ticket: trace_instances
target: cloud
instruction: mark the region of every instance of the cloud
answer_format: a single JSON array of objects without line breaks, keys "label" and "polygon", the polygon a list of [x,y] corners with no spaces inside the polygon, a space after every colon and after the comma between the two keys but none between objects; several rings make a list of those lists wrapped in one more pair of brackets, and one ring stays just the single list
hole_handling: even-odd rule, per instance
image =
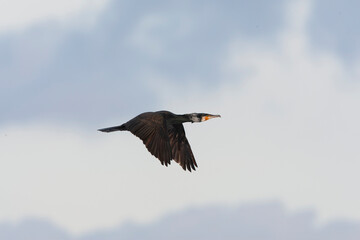
[{"label": "cloud", "polygon": [[0,239],[7,239],[18,240],[22,239],[35,240],[45,240],[49,239],[58,240],[69,240],[73,238],[65,231],[59,228],[50,222],[43,219],[27,219],[20,222],[16,224],[4,223],[0,223]]},{"label": "cloud", "polygon": [[[205,12],[206,18],[195,19],[193,29],[182,25],[182,17],[139,9],[133,4],[126,5],[130,11],[123,15],[118,13],[125,2],[116,2],[109,14],[104,15],[94,32],[86,33],[72,32],[63,39],[51,49],[39,66],[38,76],[28,78],[26,82],[15,81],[0,90],[5,121],[0,128],[0,164],[0,189],[3,194],[0,204],[8,207],[0,213],[0,220],[21,219],[27,216],[46,217],[73,232],[82,232],[99,227],[111,227],[127,219],[144,222],[153,220],[169,211],[174,211],[188,206],[218,203],[224,204],[269,199],[280,199],[291,210],[307,207],[317,208],[321,222],[340,217],[360,219],[358,204],[360,197],[353,184],[359,181],[359,152],[357,144],[360,136],[358,107],[360,102],[358,80],[360,72],[333,52],[315,48],[310,37],[308,22],[313,13],[312,1],[296,1],[286,6],[284,25],[280,29],[267,25],[271,30],[265,36],[247,33],[251,29],[229,24],[233,18],[229,18],[219,27],[202,30],[206,20],[219,11]],[[194,173],[185,173],[174,163],[167,169],[148,153],[140,141],[128,133],[101,134],[94,130],[108,126],[98,123],[118,124],[148,108],[167,109],[177,113],[198,111],[222,114],[222,118],[199,124],[187,124],[185,128],[200,169]],[[140,36],[158,43],[156,51],[151,51],[144,41],[132,41]],[[217,31],[228,24],[230,28],[217,36]],[[177,24],[160,23],[160,19],[168,19]],[[173,25],[177,26],[171,35],[166,34]],[[282,7],[268,15],[268,21]],[[242,29],[231,35],[235,27]],[[5,45],[12,41],[4,39]],[[174,36],[183,36],[178,41]],[[8,56],[13,56],[9,49]]]},{"label": "cloud", "polygon": [[360,103],[360,87],[356,80],[359,76],[357,68],[348,65],[331,52],[315,52],[307,35],[306,20],[312,9],[311,2],[303,1],[289,4],[288,13],[296,8],[298,14],[288,14],[288,25],[278,37],[276,42],[265,43],[261,41],[253,41],[249,42],[239,39],[229,46],[228,61],[224,61],[224,84],[218,89],[203,94],[203,89],[195,84],[188,88],[180,85],[169,85],[171,94],[165,95],[163,102],[171,103],[162,105],[181,111],[188,109],[218,113],[222,115],[221,123],[211,123],[210,130],[199,127],[191,128],[191,139],[213,139],[210,144],[217,144],[216,148],[202,145],[201,140],[195,143],[202,146],[198,153],[220,173],[228,176],[235,176],[232,183],[242,190],[231,197],[240,199],[249,198],[254,199],[270,197],[279,197],[292,208],[303,206],[312,206],[317,208],[322,222],[338,217],[348,217],[358,219],[360,214],[356,206],[360,198],[360,194],[354,192],[354,183],[359,181],[356,169],[360,167],[359,162],[354,160],[360,157],[360,152],[356,145],[359,141],[360,128],[357,124],[360,120],[359,111],[354,111]]},{"label": "cloud", "polygon": [[17,30],[22,30],[39,23],[46,21],[69,21],[70,18],[75,16],[83,11],[97,11],[103,7],[108,1],[103,1],[93,0],[89,1],[79,0],[68,1],[70,0],[59,1],[32,0],[30,1],[18,0],[12,1],[2,1],[2,6],[0,10],[0,33]]},{"label": "cloud", "polygon": [[183,171],[179,165],[174,163],[168,168],[161,166],[160,162],[149,154],[141,142],[129,133],[107,134],[98,132],[94,129],[80,130],[73,127],[56,127],[43,124],[37,125],[31,124],[26,127],[15,126],[1,129],[0,143],[2,147],[0,154],[0,163],[4,166],[0,171],[1,178],[0,189],[4,197],[0,201],[1,206],[8,206],[1,212],[0,220],[4,221],[10,219],[18,220],[28,216],[32,216],[51,219],[56,223],[65,228],[78,233],[86,230],[104,227],[110,227],[125,220],[130,219],[142,222],[151,220],[171,210],[178,209],[190,204],[212,202],[217,200],[217,194],[211,190],[219,184],[205,187],[209,180],[209,173],[199,171],[196,175]]},{"label": "cloud", "polygon": [[217,239],[266,239],[271,240],[288,239],[347,240],[358,239],[360,236],[360,226],[358,222],[337,221],[323,226],[316,226],[315,221],[315,213],[309,210],[305,210],[294,212],[287,210],[280,202],[265,202],[261,203],[244,204],[239,206],[206,206],[189,208],[179,212],[168,214],[151,223],[145,224],[127,223],[120,226],[108,229],[95,231],[75,237],[68,234],[47,221],[43,220],[28,219],[17,224],[10,225],[0,224],[0,236],[5,239],[21,240],[25,235],[28,240],[36,239],[39,240],[46,239],[73,240],[77,239],[86,240],[141,239],[206,239],[210,240]]},{"label": "cloud", "polygon": [[[0,81],[3,86],[0,90],[0,106],[3,112],[0,124],[16,121],[34,121],[38,120],[59,121],[84,124],[101,124],[103,115],[119,118],[126,112],[129,117],[139,112],[157,108],[161,103],[156,91],[152,91],[153,78],[160,78],[190,88],[194,82],[206,91],[210,88],[216,88],[222,85],[226,79],[219,68],[226,60],[226,49],[235,38],[244,43],[259,42],[270,45],[276,42],[278,37],[286,26],[286,14],[294,16],[302,13],[296,8],[287,11],[283,0],[269,2],[264,0],[248,1],[196,2],[184,1],[180,3],[163,1],[142,2],[120,1],[61,1],[43,2],[39,0],[22,2],[18,1],[3,3],[1,18],[11,17],[26,24],[31,24],[31,28],[23,26],[26,30],[18,32],[3,32],[0,36]],[[356,22],[357,15],[353,9],[357,9],[351,1],[332,1],[332,5],[321,1],[309,2],[312,6],[303,27],[306,32],[293,38],[305,37],[313,52],[319,55],[338,53],[348,65],[357,66],[358,51],[355,45],[357,28],[348,22]],[[88,16],[96,16],[96,20],[89,26],[81,23]],[[64,25],[55,20],[61,18],[68,22]],[[4,19],[3,23],[12,26],[10,20]],[[19,9],[25,9],[23,14],[18,15]],[[168,89],[160,88],[163,93]]]},{"label": "cloud", "polygon": [[[0,89],[0,105],[4,115],[0,120],[0,124],[18,121],[34,121],[39,120],[58,121],[85,124],[100,124],[104,115],[112,118],[129,117],[139,112],[157,108],[159,99],[157,95],[150,87],[154,82],[148,77],[154,74],[162,75],[171,81],[187,84],[195,81],[207,88],[209,80],[215,87],[219,82],[218,65],[222,60],[223,51],[234,36],[242,36],[246,38],[260,37],[264,39],[270,39],[281,29],[283,0],[272,2],[260,0],[250,2],[246,1],[214,3],[153,1],[151,2],[113,1],[109,3],[90,28],[73,28],[77,21],[71,21],[71,27],[64,27],[53,22],[39,25],[20,33],[5,34],[0,37],[0,81],[4,87]],[[259,12],[261,19],[253,13]]]}]

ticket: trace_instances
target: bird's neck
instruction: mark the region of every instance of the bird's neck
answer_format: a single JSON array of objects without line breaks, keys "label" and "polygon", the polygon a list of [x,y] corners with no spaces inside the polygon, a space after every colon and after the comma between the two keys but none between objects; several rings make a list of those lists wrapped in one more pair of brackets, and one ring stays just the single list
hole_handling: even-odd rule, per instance
[{"label": "bird's neck", "polygon": [[186,122],[193,122],[192,119],[192,115],[190,114],[182,114],[184,115],[180,115],[183,117],[185,123]]},{"label": "bird's neck", "polygon": [[173,120],[172,118],[172,123],[174,124],[178,124],[186,122],[192,122],[190,114],[182,114],[180,115],[176,115],[176,116]]}]

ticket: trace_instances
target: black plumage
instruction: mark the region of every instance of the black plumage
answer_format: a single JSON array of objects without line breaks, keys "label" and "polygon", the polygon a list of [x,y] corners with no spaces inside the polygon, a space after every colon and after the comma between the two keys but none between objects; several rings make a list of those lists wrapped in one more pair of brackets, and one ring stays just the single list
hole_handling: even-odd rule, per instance
[{"label": "black plumage", "polygon": [[194,170],[197,165],[189,143],[186,137],[184,128],[182,123],[187,122],[201,122],[216,117],[220,117],[220,115],[213,115],[205,113],[195,113],[179,115],[166,111],[160,111],[156,112],[146,112],[139,115],[121,125],[107,128],[100,129],[98,130],[103,132],[124,131],[129,131],[133,134],[141,139],[150,153],[160,160],[161,164],[167,166],[171,161],[173,159],[182,166],[183,170]]}]

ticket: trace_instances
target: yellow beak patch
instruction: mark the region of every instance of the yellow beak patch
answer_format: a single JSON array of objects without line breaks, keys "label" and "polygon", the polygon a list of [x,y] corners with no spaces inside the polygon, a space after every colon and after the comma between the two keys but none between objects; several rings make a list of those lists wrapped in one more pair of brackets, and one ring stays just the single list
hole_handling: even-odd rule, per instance
[{"label": "yellow beak patch", "polygon": [[208,116],[203,116],[201,121],[206,121],[214,117]]},{"label": "yellow beak patch", "polygon": [[220,117],[220,115],[205,115],[207,116],[203,116],[201,120],[202,121],[206,121],[210,119]]}]

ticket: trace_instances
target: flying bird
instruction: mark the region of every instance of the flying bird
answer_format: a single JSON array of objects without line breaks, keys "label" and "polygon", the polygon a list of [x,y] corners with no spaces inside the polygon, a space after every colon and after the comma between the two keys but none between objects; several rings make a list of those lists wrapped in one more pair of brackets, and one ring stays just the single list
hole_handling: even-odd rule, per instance
[{"label": "flying bird", "polygon": [[178,115],[167,111],[158,111],[156,112],[145,112],[135,117],[122,125],[101,129],[97,130],[102,132],[125,131],[129,131],[142,140],[144,144],[150,153],[160,160],[161,164],[167,166],[173,160],[180,164],[183,169],[189,171],[194,170],[197,165],[189,143],[185,135],[185,131],[182,123],[189,122],[193,123],[196,122],[203,122],[213,118],[222,117],[219,115],[215,115],[204,113],[195,113]]}]

